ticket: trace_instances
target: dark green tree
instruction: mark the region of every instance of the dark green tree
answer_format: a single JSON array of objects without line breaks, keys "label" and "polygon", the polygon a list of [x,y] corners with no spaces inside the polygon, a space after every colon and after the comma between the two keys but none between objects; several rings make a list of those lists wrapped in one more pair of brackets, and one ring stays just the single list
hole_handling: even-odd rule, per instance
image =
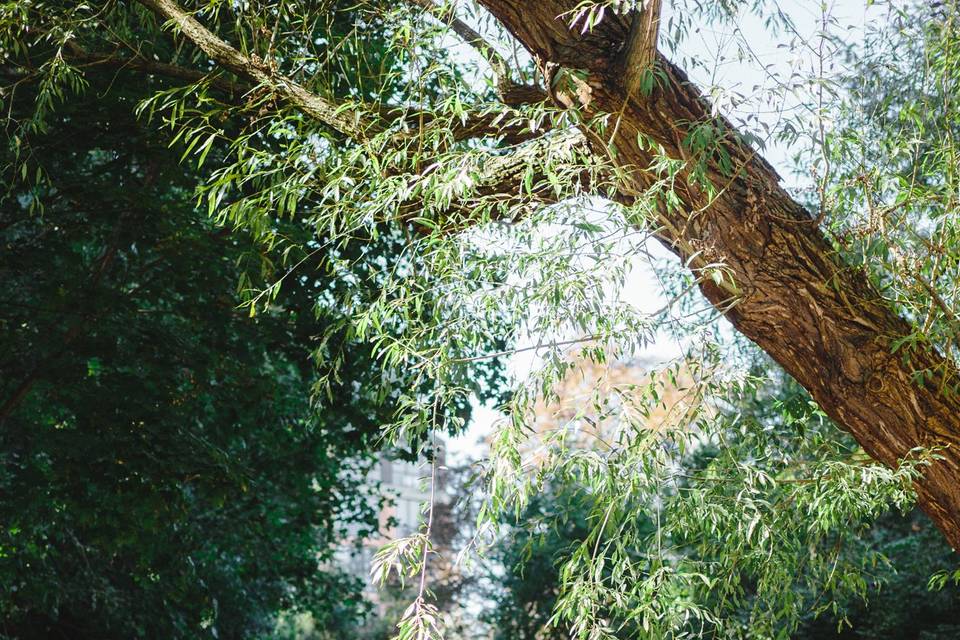
[{"label": "dark green tree", "polygon": [[905,516],[890,514],[880,519],[866,536],[872,546],[885,559],[870,576],[871,592],[868,600],[856,599],[842,604],[842,616],[827,611],[818,618],[805,620],[792,636],[795,640],[836,639],[849,640],[879,640],[889,638],[908,640],[950,640],[960,635],[960,588],[955,584],[946,584],[940,589],[929,589],[930,578],[954,563],[953,551],[946,545],[926,517],[917,511]]},{"label": "dark green tree", "polygon": [[[317,335],[337,320],[328,314],[318,320],[311,310],[332,285],[310,262],[310,279],[295,271],[267,310],[251,319],[236,286],[269,275],[279,252],[256,244],[247,233],[216,225],[194,206],[197,175],[178,164],[180,152],[131,113],[135,88],[126,76],[92,75],[93,85],[28,140],[30,156],[49,178],[33,189],[11,187],[0,204],[0,273],[7,286],[0,322],[0,631],[10,638],[261,637],[270,633],[276,614],[286,610],[310,612],[321,628],[346,629],[359,620],[364,609],[357,580],[334,569],[331,554],[348,526],[361,538],[375,526],[375,503],[361,485],[379,425],[391,417],[382,376],[372,365],[369,349],[336,338],[325,346],[341,353],[347,373],[327,391],[336,400],[319,407],[310,399],[318,376],[311,358]],[[26,86],[16,106],[28,110],[35,93]],[[284,234],[312,235],[310,231],[287,224]]]},{"label": "dark green tree", "polygon": [[[27,68],[58,63],[50,40],[17,52],[31,63],[3,66],[7,142],[0,157],[6,188],[0,201],[0,272],[9,288],[0,316],[0,631],[10,638],[265,637],[273,633],[279,615],[308,613],[316,630],[335,635],[354,634],[369,608],[361,596],[361,580],[338,570],[334,551],[346,540],[359,541],[375,532],[380,497],[365,477],[381,446],[381,427],[393,420],[402,390],[429,396],[430,387],[406,372],[375,362],[376,345],[358,338],[348,319],[381,295],[384,264],[415,269],[416,262],[403,254],[403,228],[386,223],[334,243],[305,216],[289,217],[283,203],[258,201],[257,224],[239,225],[198,205],[197,187],[229,168],[237,150],[230,138],[246,136],[248,146],[265,155],[282,152],[284,131],[256,125],[257,109],[269,108],[269,98],[240,83],[220,79],[193,89],[204,104],[249,107],[249,121],[221,121],[222,132],[200,144],[137,112],[139,102],[203,75],[146,61],[150,55],[176,56],[176,48],[158,33],[142,41],[149,79],[120,58],[92,59],[71,40],[69,55],[84,71],[65,77],[74,94],[67,97]],[[322,21],[306,26],[289,13],[284,28],[308,30],[308,36],[336,42],[339,58],[329,58],[328,90],[342,97],[402,61],[385,57],[384,36],[357,40],[356,21],[378,22],[375,14],[346,2]],[[484,361],[458,379],[467,388],[497,390],[497,366]],[[111,4],[103,14],[120,33],[140,37],[139,17]],[[225,200],[242,202],[272,182],[267,173],[223,192]],[[469,407],[462,399],[433,417],[453,429],[464,420]],[[400,455],[416,456],[418,436],[410,434]],[[298,205],[305,212],[322,205],[322,199],[305,197]],[[71,14],[69,2],[42,8]],[[19,27],[31,20],[10,6]],[[433,303],[426,300],[419,312],[429,318]]]}]

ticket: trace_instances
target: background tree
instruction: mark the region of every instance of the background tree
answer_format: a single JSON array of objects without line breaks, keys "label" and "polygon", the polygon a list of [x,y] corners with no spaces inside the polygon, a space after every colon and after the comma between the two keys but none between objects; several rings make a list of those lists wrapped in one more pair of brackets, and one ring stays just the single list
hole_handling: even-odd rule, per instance
[{"label": "background tree", "polygon": [[[368,349],[343,340],[332,344],[350,364],[350,375],[329,388],[339,401],[320,410],[309,399],[317,376],[310,356],[319,326],[311,307],[330,288],[328,277],[291,277],[284,295],[255,319],[239,307],[238,282],[267,276],[278,252],[259,248],[246,232],[217,226],[195,209],[193,191],[198,176],[178,164],[178,153],[133,115],[131,77],[91,76],[92,87],[29,140],[31,156],[50,176],[33,190],[16,189],[6,195],[1,209],[3,258],[0,272],[10,288],[0,318],[2,349],[2,512],[0,632],[11,638],[249,637],[269,635],[277,615],[286,610],[311,612],[320,627],[345,633],[363,618],[362,582],[332,566],[332,553],[349,525],[361,539],[376,528],[377,495],[363,482],[379,424],[391,416],[385,386]],[[29,108],[34,93],[22,88],[12,113]],[[286,234],[310,233],[288,224]]]},{"label": "background tree", "polygon": [[[744,633],[800,638],[953,638],[957,632],[953,623],[960,608],[960,588],[951,583],[930,592],[930,577],[952,563],[952,551],[920,511],[888,513],[860,531],[817,539],[804,529],[807,523],[766,522],[754,524],[754,536],[777,536],[773,559],[798,574],[788,578],[778,575],[774,588],[786,591],[774,600],[796,612],[785,618],[764,608],[774,598],[763,592],[766,571],[752,564],[746,544],[729,572],[716,570],[729,561],[729,547],[737,545],[720,537],[738,528],[727,523],[708,536],[688,528],[688,518],[657,528],[652,518],[667,517],[694,502],[708,507],[697,514],[704,518],[736,517],[740,514],[724,514],[725,501],[718,499],[716,484],[728,495],[758,492],[749,485],[730,481],[737,475],[724,468],[731,464],[768,468],[774,454],[797,464],[806,457],[808,465],[833,457],[827,449],[854,451],[856,447],[811,409],[809,397],[789,379],[735,408],[737,422],[755,421],[766,426],[763,442],[732,429],[723,449],[710,447],[695,450],[674,473],[683,480],[677,490],[667,495],[658,515],[635,509],[648,533],[645,543],[633,546],[634,562],[658,555],[658,547],[667,549],[677,566],[685,563],[714,568],[704,573],[706,579],[729,574],[728,586],[715,585],[696,598],[700,602],[729,598],[739,604],[731,614]],[[555,609],[564,592],[563,566],[577,549],[595,544],[595,523],[607,510],[606,502],[591,493],[591,483],[574,478],[549,484],[531,499],[520,518],[505,513],[501,534],[488,550],[489,562],[473,587],[482,591],[488,603],[481,616],[497,638],[569,638],[566,628],[556,625]],[[765,520],[776,520],[775,511],[801,495],[786,484],[761,494],[773,509],[753,511]],[[643,637],[634,620],[618,618],[619,609],[605,613],[615,638]],[[829,579],[816,573],[817,562],[807,564],[796,546],[817,543],[815,554],[828,558]],[[711,625],[699,630],[697,637],[723,637],[724,629]],[[797,445],[806,439],[821,442],[815,456]],[[770,617],[775,623],[767,628],[762,618]]]}]

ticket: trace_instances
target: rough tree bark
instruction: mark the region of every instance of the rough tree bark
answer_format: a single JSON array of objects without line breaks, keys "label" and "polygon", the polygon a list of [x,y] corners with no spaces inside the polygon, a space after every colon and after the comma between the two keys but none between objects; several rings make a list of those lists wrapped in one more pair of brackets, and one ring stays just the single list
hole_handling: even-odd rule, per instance
[{"label": "rough tree bark", "polygon": [[[740,332],[755,342],[799,382],[833,420],[849,431],[873,458],[893,467],[916,447],[945,447],[917,484],[920,504],[954,548],[960,547],[960,401],[940,383],[955,376],[954,366],[935,352],[911,352],[909,362],[892,353],[892,342],[912,331],[906,321],[896,315],[856,270],[844,264],[805,209],[786,193],[775,170],[733,134],[724,145],[735,167],[744,167],[734,178],[717,171],[711,176],[716,184],[726,185],[721,195],[709,205],[697,186],[681,179],[678,187],[684,210],[661,210],[665,224],[659,239],[685,260],[698,250],[710,261],[721,261],[731,269],[738,290],[736,303],[730,308],[731,292],[708,280],[701,285],[703,294],[719,308]],[[674,158],[686,157],[682,144],[693,122],[716,121],[706,100],[679,69],[658,54],[655,62],[668,78],[646,96],[625,87],[624,52],[631,49],[629,20],[609,12],[588,34],[572,28],[559,16],[576,8],[577,0],[479,0],[539,61],[587,71],[591,91],[590,112],[621,114],[612,142],[617,151],[616,161],[626,167],[639,188],[647,184],[651,155],[638,145],[637,133],[651,137]],[[913,373],[927,369],[934,375],[919,384]]]}]

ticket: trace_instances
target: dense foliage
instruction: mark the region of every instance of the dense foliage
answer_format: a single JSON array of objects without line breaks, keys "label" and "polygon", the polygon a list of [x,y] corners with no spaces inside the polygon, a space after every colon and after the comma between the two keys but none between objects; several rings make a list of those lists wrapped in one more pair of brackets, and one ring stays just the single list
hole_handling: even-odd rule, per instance
[{"label": "dense foliage", "polygon": [[250,319],[236,291],[242,275],[258,279],[272,252],[259,250],[244,231],[215,226],[194,208],[195,175],[178,164],[178,154],[131,113],[131,86],[121,82],[94,84],[30,141],[30,154],[51,178],[33,192],[19,189],[7,194],[0,210],[3,278],[9,289],[0,317],[0,396],[3,400],[0,465],[0,632],[16,638],[247,637],[269,633],[276,615],[287,608],[310,611],[322,627],[349,628],[363,612],[358,579],[324,568],[348,524],[361,533],[376,526],[375,502],[361,483],[379,424],[390,416],[368,349],[341,344],[352,375],[330,389],[339,402],[319,409],[311,401],[311,386],[317,378],[310,355],[318,327],[311,305],[329,286],[321,277],[294,280],[266,313]]},{"label": "dense foliage", "polygon": [[[819,2],[811,36],[795,23],[800,14],[763,0],[711,3],[677,0],[659,23],[659,3],[624,0],[479,0],[475,3],[262,0],[240,3],[163,0],[82,4],[36,1],[0,5],[6,130],[5,268],[13,290],[4,321],[6,352],[2,410],[10,515],[3,555],[12,634],[85,622],[91,634],[263,634],[278,610],[301,607],[330,624],[349,620],[331,574],[315,571],[342,518],[358,518],[343,462],[386,443],[430,454],[438,433],[459,431],[476,397],[498,397],[505,419],[494,431],[472,550],[498,544],[502,524],[518,544],[540,540],[565,550],[542,608],[498,623],[510,633],[531,633],[547,619],[555,631],[579,638],[786,637],[818,613],[838,621],[878,584],[872,578],[898,527],[871,528],[892,510],[910,514],[918,501],[946,535],[960,537],[960,493],[956,491],[958,257],[955,122],[960,52],[955,3],[889,2],[869,30],[855,37]],[[372,569],[383,583],[404,578],[413,590],[397,631],[401,640],[438,638],[445,618],[430,590],[441,513],[429,504],[421,531],[383,546]],[[540,413],[587,364],[605,366],[667,341],[677,356],[640,381],[599,374],[573,410],[547,421]],[[752,62],[763,80],[748,96],[712,82],[727,58]],[[791,194],[761,154],[765,146],[787,145],[804,173]],[[797,56],[778,71],[756,55],[761,30]],[[660,285],[657,305],[635,300],[630,279],[639,264]],[[745,340],[729,339],[722,316],[763,348],[810,392],[809,396]],[[532,355],[530,365],[505,386],[496,362],[516,354]],[[694,39],[713,29],[729,34],[721,51],[692,54]],[[126,609],[140,590],[171,618]],[[105,599],[82,581],[87,574],[107,585],[134,580]],[[238,282],[251,320],[237,315],[232,283]],[[536,601],[521,592],[504,613]]]},{"label": "dense foliage", "polygon": [[[714,568],[703,580],[726,574],[731,582],[713,585],[699,597],[705,602],[726,597],[739,604],[730,613],[746,633],[765,632],[792,638],[903,638],[944,639],[955,637],[960,587],[946,581],[931,591],[930,578],[952,562],[952,552],[921,512],[889,513],[850,535],[827,536],[818,541],[801,521],[775,513],[804,494],[791,489],[765,492],[729,481],[733,475],[722,468],[730,464],[766,467],[776,456],[812,464],[825,455],[805,456],[793,434],[800,433],[828,447],[835,446],[833,428],[808,411],[810,399],[788,380],[779,387],[738,407],[740,421],[779,422],[777,415],[790,418],[784,429],[769,429],[761,444],[746,432],[730,431],[731,441],[747,438],[740,461],[729,458],[739,448],[729,441],[724,449],[703,448],[686,457],[675,473],[698,492],[707,492],[699,478],[730,491],[753,494],[754,515],[773,522],[750,522],[758,537],[776,536],[775,546],[765,548],[771,562],[797,572],[795,576],[776,575],[774,584],[764,584],[772,571],[749,557],[749,547],[741,542],[700,535],[684,519],[676,529],[671,523],[656,528],[655,519],[671,513],[670,502],[683,506],[683,488],[656,512],[635,509],[641,528],[647,530],[646,542],[633,547],[633,561],[666,553],[675,565],[694,563]],[[606,504],[591,493],[588,485],[574,478],[570,482],[549,484],[533,497],[520,517],[505,516],[502,535],[488,553],[490,560],[478,585],[490,605],[481,616],[498,639],[568,638],[566,628],[556,625],[556,605],[563,592],[565,562],[580,548],[595,543],[595,522],[605,514]],[[643,634],[633,619],[617,616],[617,611],[604,612],[614,638],[633,638]],[[701,512],[704,518],[741,516],[721,513],[723,502],[710,496],[687,497],[686,501],[709,503],[712,513]],[[772,599],[770,590],[783,590],[775,600],[795,610],[793,616],[772,615],[763,609]],[[828,559],[829,577],[816,574],[817,562],[803,559],[818,554]],[[731,561],[724,555],[733,543],[743,550],[724,573],[716,570]],[[724,637],[721,629],[709,626],[699,631],[698,637]],[[798,549],[800,544],[817,544],[815,549]],[[619,565],[611,563],[603,571],[616,571]],[[756,505],[757,498],[770,504]]]},{"label": "dense foliage", "polygon": [[[954,586],[931,593],[928,587],[928,579],[942,567],[950,564],[951,551],[923,515],[915,513],[910,517],[885,516],[866,535],[872,548],[881,554],[884,559],[871,569],[869,579],[871,592],[868,599],[851,598],[839,602],[838,610],[822,612],[816,617],[809,613],[790,637],[796,639],[846,638],[850,639],[913,638],[925,640],[946,640],[957,636],[956,616],[960,606],[960,590]],[[584,539],[588,532],[590,504],[586,496],[573,494],[577,487],[562,487],[560,491],[547,491],[533,498],[522,520],[536,522],[546,517],[554,526],[544,526],[534,535],[527,526],[511,526],[503,540],[491,554],[494,563],[485,577],[487,586],[484,595],[490,604],[483,615],[495,638],[523,640],[567,637],[566,631],[549,625],[561,584],[560,567],[573,547]],[[616,637],[636,638],[636,630],[627,626],[617,630]]]}]

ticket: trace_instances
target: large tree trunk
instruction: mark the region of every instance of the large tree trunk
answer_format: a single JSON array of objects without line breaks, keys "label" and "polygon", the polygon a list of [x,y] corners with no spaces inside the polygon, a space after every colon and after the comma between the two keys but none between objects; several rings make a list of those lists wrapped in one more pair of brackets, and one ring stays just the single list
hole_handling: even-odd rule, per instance
[{"label": "large tree trunk", "polygon": [[[920,504],[956,549],[960,545],[960,403],[950,387],[956,373],[953,365],[934,352],[910,351],[909,360],[891,351],[893,341],[910,333],[912,328],[882,300],[859,271],[843,263],[809,214],[785,192],[775,171],[734,134],[725,145],[734,166],[744,169],[734,178],[715,168],[712,181],[726,188],[709,206],[702,189],[680,179],[677,188],[684,210],[661,208],[665,226],[660,239],[684,259],[699,251],[707,260],[724,262],[733,274],[737,302],[731,307],[731,286],[722,287],[707,279],[701,286],[704,295],[724,313],[734,326],[763,349],[808,390],[825,412],[837,423],[848,430],[872,457],[892,467],[918,447],[945,447],[917,484]],[[713,120],[708,103],[681,71],[658,54],[655,62],[668,76],[650,95],[627,95],[630,76],[622,66],[631,25],[609,11],[601,23],[585,34],[569,28],[567,20],[557,17],[577,6],[577,0],[479,0],[539,61],[587,71],[591,95],[585,111],[621,115],[612,139],[618,163],[627,168],[639,189],[648,184],[651,155],[638,145],[638,133],[653,139],[675,158],[686,157],[682,144],[691,124]],[[599,140],[585,131],[600,153],[607,153]],[[913,373],[922,369],[931,373],[919,383]]]}]

